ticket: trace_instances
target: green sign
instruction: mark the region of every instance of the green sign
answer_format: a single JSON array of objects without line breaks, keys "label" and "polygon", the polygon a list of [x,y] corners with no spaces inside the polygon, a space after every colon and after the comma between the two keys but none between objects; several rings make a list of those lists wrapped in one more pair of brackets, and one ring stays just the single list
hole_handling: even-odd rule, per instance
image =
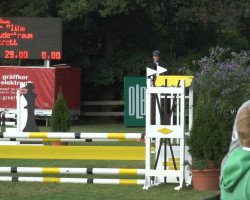
[{"label": "green sign", "polygon": [[125,114],[124,118],[125,122],[125,126],[145,126],[146,106],[145,104],[146,100],[146,78],[144,77],[125,77],[124,80],[124,88]]}]

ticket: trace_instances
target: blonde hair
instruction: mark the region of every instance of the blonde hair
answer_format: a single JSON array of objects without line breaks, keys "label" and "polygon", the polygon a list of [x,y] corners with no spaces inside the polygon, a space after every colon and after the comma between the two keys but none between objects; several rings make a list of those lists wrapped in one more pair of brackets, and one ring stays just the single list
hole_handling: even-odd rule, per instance
[{"label": "blonde hair", "polygon": [[245,147],[250,147],[250,105],[246,106],[245,106],[240,109],[236,120],[236,128],[238,133],[240,144]]}]

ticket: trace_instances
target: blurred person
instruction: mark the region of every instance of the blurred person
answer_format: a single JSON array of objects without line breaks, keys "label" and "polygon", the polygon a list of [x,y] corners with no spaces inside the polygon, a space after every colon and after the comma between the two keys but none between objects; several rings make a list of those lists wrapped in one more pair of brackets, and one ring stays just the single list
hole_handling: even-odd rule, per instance
[{"label": "blurred person", "polygon": [[249,188],[250,184],[250,100],[241,106],[237,113],[235,124],[236,135],[238,143],[235,147],[230,149],[231,150],[226,158],[222,166],[221,179],[220,181],[221,197],[222,200],[250,200],[250,192]]}]

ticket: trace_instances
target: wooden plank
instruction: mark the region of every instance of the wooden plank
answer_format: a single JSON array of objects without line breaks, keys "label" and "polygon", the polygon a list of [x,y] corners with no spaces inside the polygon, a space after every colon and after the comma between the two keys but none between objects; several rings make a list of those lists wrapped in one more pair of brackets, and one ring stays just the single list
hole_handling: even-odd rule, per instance
[{"label": "wooden plank", "polygon": [[113,106],[120,105],[124,106],[124,101],[84,101],[83,100],[82,105],[91,106],[100,106],[98,105],[103,106]]},{"label": "wooden plank", "polygon": [[56,159],[63,160],[61,159],[84,160],[145,160],[145,147],[119,146],[0,146],[0,158],[3,159]]}]

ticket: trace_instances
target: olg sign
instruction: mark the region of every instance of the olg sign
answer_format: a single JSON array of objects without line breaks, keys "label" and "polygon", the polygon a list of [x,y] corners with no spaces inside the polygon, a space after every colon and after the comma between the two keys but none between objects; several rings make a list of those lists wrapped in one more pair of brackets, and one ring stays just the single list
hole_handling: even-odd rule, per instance
[{"label": "olg sign", "polygon": [[130,86],[128,89],[128,108],[129,116],[135,116],[136,119],[143,119],[143,118],[145,115],[145,95],[146,87],[142,87],[138,84],[134,85],[136,86]]},{"label": "olg sign", "polygon": [[124,116],[126,126],[145,126],[145,117],[146,113],[145,111],[146,85],[146,78],[144,77],[125,77],[124,82],[124,91],[125,111],[125,118]]}]

